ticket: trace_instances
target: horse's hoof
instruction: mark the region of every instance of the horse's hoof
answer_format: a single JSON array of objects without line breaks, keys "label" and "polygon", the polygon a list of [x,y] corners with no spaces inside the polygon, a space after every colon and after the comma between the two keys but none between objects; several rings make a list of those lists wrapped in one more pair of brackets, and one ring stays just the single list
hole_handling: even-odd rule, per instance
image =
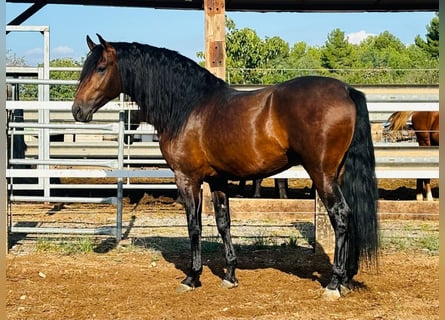
[{"label": "horse's hoof", "polygon": [[221,283],[221,287],[224,288],[229,289],[234,288],[238,286],[238,283],[236,282],[234,283],[228,280],[224,279]]},{"label": "horse's hoof", "polygon": [[182,293],[194,290],[194,287],[189,286],[185,284],[181,283],[176,289],[177,294],[178,293]]},{"label": "horse's hoof", "polygon": [[353,290],[350,288],[346,286],[342,285],[341,284],[339,289],[342,296],[344,296],[352,292]]},{"label": "horse's hoof", "polygon": [[341,296],[340,291],[337,289],[334,290],[326,288],[323,294],[323,299],[330,301],[334,301],[340,298]]}]

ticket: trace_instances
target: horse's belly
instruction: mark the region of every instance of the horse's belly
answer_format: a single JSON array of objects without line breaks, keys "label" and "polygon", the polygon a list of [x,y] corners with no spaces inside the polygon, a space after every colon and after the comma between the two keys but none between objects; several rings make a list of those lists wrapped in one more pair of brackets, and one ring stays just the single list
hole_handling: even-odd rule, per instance
[{"label": "horse's belly", "polygon": [[289,160],[285,152],[281,151],[258,152],[251,151],[244,149],[232,149],[221,153],[213,154],[213,158],[211,162],[212,167],[218,172],[223,173],[230,176],[242,178],[265,177],[274,174],[283,170],[289,168]]}]

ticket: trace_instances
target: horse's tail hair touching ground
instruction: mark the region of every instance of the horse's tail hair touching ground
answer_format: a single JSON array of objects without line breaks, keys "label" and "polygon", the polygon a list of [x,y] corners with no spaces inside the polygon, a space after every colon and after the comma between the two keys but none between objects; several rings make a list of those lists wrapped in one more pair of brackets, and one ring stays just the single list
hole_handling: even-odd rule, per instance
[{"label": "horse's tail hair touching ground", "polygon": [[357,267],[360,259],[367,263],[372,263],[376,265],[377,260],[378,238],[377,204],[378,192],[375,171],[375,158],[366,99],[363,93],[350,87],[349,92],[351,98],[355,103],[357,111],[357,118],[353,138],[344,163],[344,173],[342,178],[341,187],[344,196],[352,211],[349,224],[349,254],[347,266],[349,268]]}]

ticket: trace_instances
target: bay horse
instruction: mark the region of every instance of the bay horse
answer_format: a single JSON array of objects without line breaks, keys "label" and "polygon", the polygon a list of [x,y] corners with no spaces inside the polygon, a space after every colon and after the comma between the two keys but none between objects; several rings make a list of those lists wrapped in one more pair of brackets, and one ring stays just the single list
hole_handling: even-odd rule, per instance
[{"label": "bay horse", "polygon": [[338,297],[353,286],[352,280],[359,270],[360,262],[373,266],[377,265],[378,238],[377,233],[377,189],[375,171],[375,158],[366,99],[363,93],[336,79],[312,76],[297,78],[255,91],[238,91],[192,60],[168,49],[138,43],[107,42],[98,34],[99,44],[94,43],[88,35],[86,41],[90,51],[84,63],[72,108],[74,120],[84,122],[91,121],[95,112],[122,92],[129,95],[140,108],[140,120],[152,124],[157,131],[162,154],[175,176],[175,182],[184,202],[191,245],[191,267],[176,291],[188,291],[200,286],[200,276],[203,270],[201,253],[202,201],[201,187],[203,182],[209,183],[217,227],[223,241],[226,269],[222,283],[223,287],[232,288],[238,286],[236,275],[237,259],[231,236],[228,192],[228,180],[255,179],[267,177],[299,164],[308,172],[328,213],[335,235],[335,248],[332,273],[324,295]]},{"label": "bay horse", "polygon": [[[411,118],[411,127],[415,134],[418,143],[420,147],[431,146],[439,146],[439,111],[400,111],[394,113],[388,118],[387,123],[386,130],[391,131],[407,130],[407,123]],[[430,179],[417,179],[416,186],[416,199],[421,202],[424,198],[424,190],[426,200],[433,201],[431,189]]]}]

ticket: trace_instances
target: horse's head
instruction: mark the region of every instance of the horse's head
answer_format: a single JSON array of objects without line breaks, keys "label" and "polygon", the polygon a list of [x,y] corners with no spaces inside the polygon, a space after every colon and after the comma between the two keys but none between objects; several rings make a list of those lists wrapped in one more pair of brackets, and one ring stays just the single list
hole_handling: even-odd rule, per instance
[{"label": "horse's head", "polygon": [[119,95],[122,91],[121,78],[118,66],[116,50],[111,44],[106,41],[99,35],[97,35],[101,44],[95,44],[87,35],[87,42],[90,52],[84,64],[80,77],[80,82],[77,89],[72,109],[72,113],[75,120],[85,122],[91,121],[94,113],[105,104]]}]

